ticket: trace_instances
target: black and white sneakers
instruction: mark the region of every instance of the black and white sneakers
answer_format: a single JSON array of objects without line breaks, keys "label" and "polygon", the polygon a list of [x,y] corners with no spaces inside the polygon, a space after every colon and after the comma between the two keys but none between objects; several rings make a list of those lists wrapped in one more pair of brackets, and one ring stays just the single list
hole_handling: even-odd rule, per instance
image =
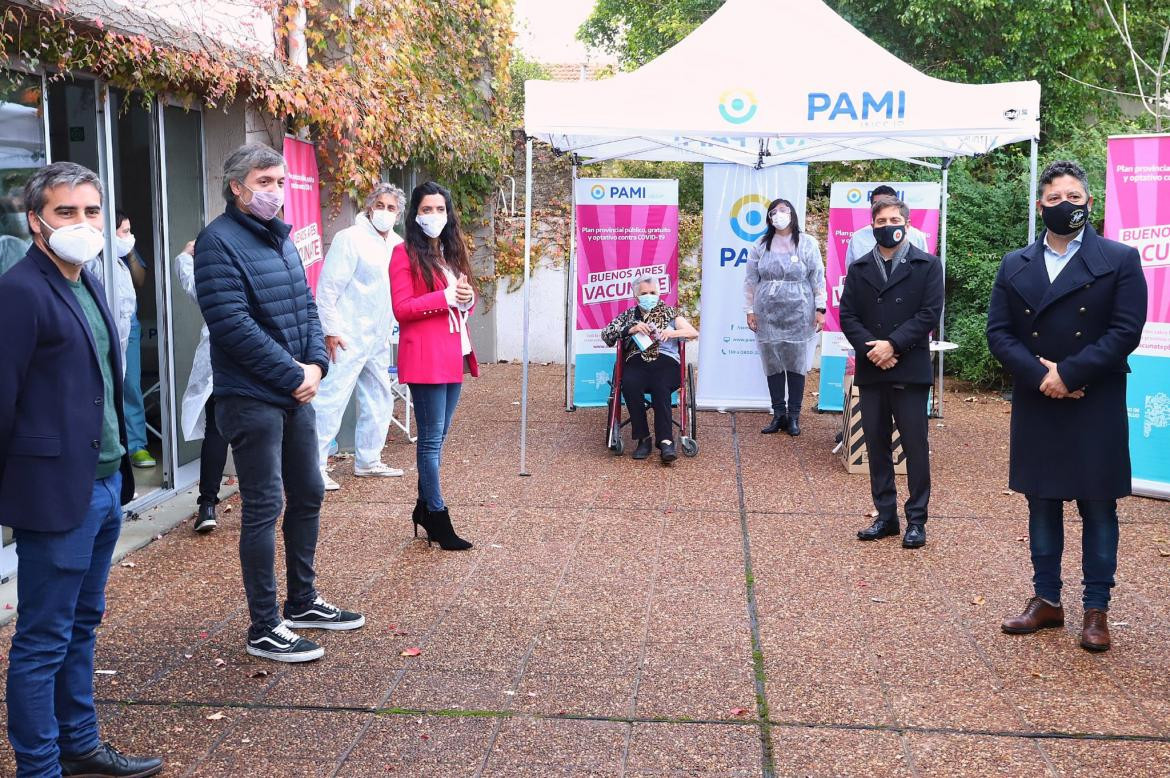
[{"label": "black and white sneakers", "polygon": [[318,596],[309,606],[291,609],[287,603],[284,608],[284,621],[258,635],[249,634],[246,650],[249,654],[281,662],[291,663],[312,661],[324,656],[324,648],[296,634],[291,628],[304,629],[352,630],[362,627],[366,623],[363,615],[338,608]]},{"label": "black and white sneakers", "polygon": [[363,615],[341,609],[327,602],[322,597],[317,597],[310,605],[301,608],[293,609],[286,603],[284,610],[285,624],[293,628],[303,629],[312,628],[334,630],[349,630],[358,629],[366,623]]},{"label": "black and white sneakers", "polygon": [[248,654],[280,662],[293,663],[312,661],[324,656],[324,649],[315,643],[296,634],[283,622],[254,637],[250,633],[246,649]]}]

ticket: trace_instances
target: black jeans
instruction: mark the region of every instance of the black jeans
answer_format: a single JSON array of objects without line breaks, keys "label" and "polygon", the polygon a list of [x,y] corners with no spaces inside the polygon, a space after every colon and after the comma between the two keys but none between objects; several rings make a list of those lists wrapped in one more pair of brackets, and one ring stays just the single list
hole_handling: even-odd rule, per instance
[{"label": "black jeans", "polygon": [[679,388],[680,372],[679,363],[668,357],[660,355],[657,359],[648,362],[636,355],[624,361],[621,390],[630,417],[632,433],[636,442],[650,435],[644,400],[644,395],[649,392],[654,413],[655,437],[658,442],[674,439],[671,410],[671,394]]},{"label": "black jeans", "polygon": [[254,635],[281,622],[276,598],[275,555],[275,525],[284,507],[283,535],[287,576],[287,601],[290,608],[309,604],[316,598],[314,560],[324,488],[318,460],[315,414],[311,404],[288,409],[246,397],[228,396],[217,399],[217,424],[232,448],[242,496],[240,555],[243,578]]},{"label": "black jeans", "polygon": [[[791,371],[784,371],[766,376],[773,410],[776,415],[787,415],[796,417],[800,416],[805,385],[805,376]],[[787,384],[787,403],[785,399],[785,388]]]},{"label": "black jeans", "polygon": [[205,431],[201,446],[199,493],[198,504],[215,504],[219,503],[218,494],[226,464],[228,449],[228,442],[219,431],[215,418],[215,398],[209,398],[205,406]]},{"label": "black jeans", "polygon": [[897,497],[892,456],[892,419],[897,425],[907,462],[909,498],[905,504],[906,522],[924,524],[927,520],[930,485],[927,402],[930,386],[925,384],[902,384],[880,383],[859,387],[863,431],[868,457],[873,502],[881,519],[892,521],[897,519]]}]

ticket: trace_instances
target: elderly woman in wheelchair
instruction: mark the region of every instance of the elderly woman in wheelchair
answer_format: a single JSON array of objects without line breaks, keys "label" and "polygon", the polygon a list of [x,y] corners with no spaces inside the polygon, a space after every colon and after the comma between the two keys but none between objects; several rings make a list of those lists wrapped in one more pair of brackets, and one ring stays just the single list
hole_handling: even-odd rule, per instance
[{"label": "elderly woman in wheelchair", "polygon": [[[632,289],[637,304],[618,315],[601,333],[602,340],[610,347],[622,342],[613,380],[627,406],[635,445],[633,459],[646,459],[651,453],[654,441],[651,437],[647,418],[645,396],[649,394],[654,416],[654,434],[663,464],[668,464],[677,458],[671,408],[673,392],[681,388],[685,357],[682,342],[697,338],[700,333],[675,309],[660,301],[658,277],[648,275],[637,278]],[[608,435],[611,448],[620,454],[620,402],[616,393],[611,397]],[[693,396],[690,401],[692,435],[685,437],[687,398],[680,399],[684,452],[693,456],[698,451],[694,442]],[[693,380],[687,380],[688,388],[693,394]]]}]

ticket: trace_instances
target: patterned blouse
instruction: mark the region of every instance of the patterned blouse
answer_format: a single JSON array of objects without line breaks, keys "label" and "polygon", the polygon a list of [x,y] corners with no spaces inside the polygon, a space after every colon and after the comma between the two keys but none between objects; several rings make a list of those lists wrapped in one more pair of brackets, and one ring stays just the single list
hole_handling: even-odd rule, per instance
[{"label": "patterned blouse", "polygon": [[[646,314],[636,305],[620,314],[601,332],[602,340],[609,346],[614,346],[624,335],[628,328],[641,321],[653,324],[660,332],[674,327],[675,319],[680,315],[677,309],[660,302]],[[630,339],[625,346],[625,359],[628,360],[639,353],[643,360],[650,362],[656,360],[660,354],[659,344],[657,341],[643,351],[639,349]]]}]

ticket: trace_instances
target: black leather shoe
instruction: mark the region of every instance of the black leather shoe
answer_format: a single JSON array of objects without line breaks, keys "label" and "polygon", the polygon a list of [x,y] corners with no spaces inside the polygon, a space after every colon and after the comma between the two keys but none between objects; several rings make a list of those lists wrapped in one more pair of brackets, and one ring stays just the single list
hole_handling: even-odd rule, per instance
[{"label": "black leather shoe", "polygon": [[678,457],[677,451],[673,441],[667,441],[659,444],[661,460],[664,464],[668,464],[676,460]]},{"label": "black leather shoe", "polygon": [[122,755],[111,744],[105,743],[89,754],[80,757],[70,758],[60,757],[60,765],[64,778],[145,778],[158,774],[163,768],[163,761],[159,758],[141,758]]},{"label": "black leather shoe", "polygon": [[210,502],[199,503],[198,513],[194,525],[194,531],[198,533],[204,534],[214,530],[217,526],[217,513],[215,504]]},{"label": "black leather shoe", "polygon": [[923,547],[926,543],[926,535],[924,525],[919,523],[909,523],[905,534],[902,541],[903,548],[913,549]]},{"label": "black leather shoe", "polygon": [[788,417],[787,433],[792,437],[799,436],[801,432],[799,424],[799,417],[795,415]]},{"label": "black leather shoe", "polygon": [[787,429],[789,422],[789,417],[785,414],[774,414],[772,420],[767,426],[761,429],[761,434],[773,434],[778,432],[782,429]]},{"label": "black leather shoe", "polygon": [[899,535],[900,531],[900,525],[897,518],[890,520],[877,518],[870,527],[857,532],[858,539],[864,541],[872,541],[891,536]]},{"label": "black leather shoe", "polygon": [[631,457],[636,460],[642,460],[649,457],[653,448],[652,437],[648,436],[639,441],[637,446]]}]

